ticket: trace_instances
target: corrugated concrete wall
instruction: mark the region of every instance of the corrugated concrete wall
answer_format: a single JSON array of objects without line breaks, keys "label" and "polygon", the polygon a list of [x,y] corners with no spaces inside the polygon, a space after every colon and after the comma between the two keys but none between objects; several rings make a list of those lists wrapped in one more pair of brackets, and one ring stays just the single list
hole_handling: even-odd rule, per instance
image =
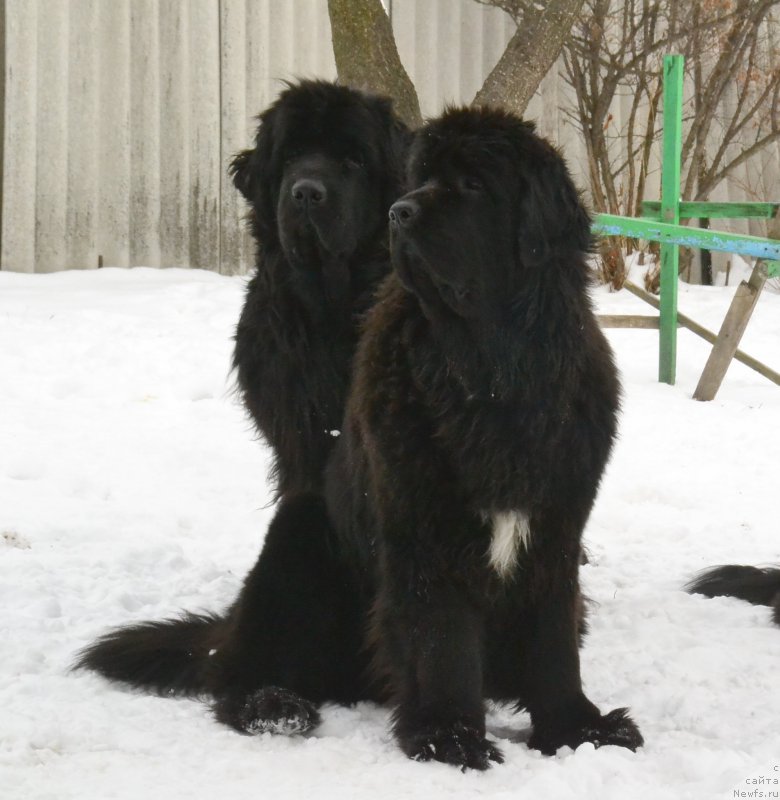
[{"label": "corrugated concrete wall", "polygon": [[232,273],[248,268],[251,248],[241,220],[245,210],[225,172],[230,155],[250,143],[256,114],[278,93],[281,79],[299,76],[335,77],[326,4],[320,0],[6,0],[7,44],[5,143],[2,231],[2,268],[33,272],[96,267],[100,256],[105,266],[194,266]]},{"label": "corrugated concrete wall", "polygon": [[[104,266],[192,266],[230,273],[246,271],[251,265],[252,246],[243,226],[244,207],[225,172],[231,155],[252,143],[254,116],[276,96],[285,77],[335,77],[326,0],[6,0],[5,118],[0,266],[4,269],[44,272],[69,268],[95,268],[100,257]],[[392,20],[400,55],[419,91],[423,114],[436,115],[446,102],[470,102],[513,34],[514,25],[503,12],[466,0],[391,0]],[[527,110],[544,134],[561,145],[581,185],[586,184],[585,151],[578,131],[560,110],[567,88],[554,69]],[[777,195],[777,151],[773,151],[720,187],[715,199],[743,199],[747,177],[758,181],[766,199]]]}]

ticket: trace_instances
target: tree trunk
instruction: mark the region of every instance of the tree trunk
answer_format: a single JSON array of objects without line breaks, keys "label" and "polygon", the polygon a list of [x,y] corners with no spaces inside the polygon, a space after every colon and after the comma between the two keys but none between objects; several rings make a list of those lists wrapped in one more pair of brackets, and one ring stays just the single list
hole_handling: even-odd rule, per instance
[{"label": "tree trunk", "polygon": [[[713,285],[712,260],[712,253],[708,250],[700,250],[701,276],[701,281],[702,285],[710,286]],[[710,222],[708,218],[699,218],[699,227],[706,229],[710,229]]]},{"label": "tree trunk", "polygon": [[340,83],[391,97],[394,101],[395,111],[404,122],[412,128],[418,127],[422,121],[418,97],[414,86],[400,61],[390,21],[380,0],[327,0],[331,25],[333,49]]},{"label": "tree trunk", "polygon": [[[559,56],[563,45],[584,4],[584,0],[551,0],[547,3],[527,4],[517,29],[500,59],[475,97],[472,104],[499,106],[522,115],[542,80]],[[481,0],[487,4],[499,5],[488,0]]]}]

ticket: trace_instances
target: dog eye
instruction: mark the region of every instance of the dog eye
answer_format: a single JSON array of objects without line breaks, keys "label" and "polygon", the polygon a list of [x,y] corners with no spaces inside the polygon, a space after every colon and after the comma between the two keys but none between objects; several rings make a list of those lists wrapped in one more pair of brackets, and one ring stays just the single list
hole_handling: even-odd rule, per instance
[{"label": "dog eye", "polygon": [[460,182],[462,189],[468,192],[477,193],[482,193],[485,189],[485,185],[480,179],[472,176],[464,176]]}]

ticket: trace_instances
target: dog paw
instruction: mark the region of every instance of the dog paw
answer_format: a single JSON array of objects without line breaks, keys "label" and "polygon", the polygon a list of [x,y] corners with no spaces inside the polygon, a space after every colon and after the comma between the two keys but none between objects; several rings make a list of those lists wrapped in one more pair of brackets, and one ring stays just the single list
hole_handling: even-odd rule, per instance
[{"label": "dog paw", "polygon": [[637,726],[628,714],[628,709],[621,708],[571,727],[559,726],[536,726],[529,742],[529,747],[539,750],[546,755],[554,755],[561,746],[568,746],[573,749],[586,742],[591,742],[596,748],[607,745],[616,745],[635,751],[645,743]]},{"label": "dog paw", "polygon": [[492,744],[477,730],[461,723],[457,723],[451,726],[429,730],[405,737],[401,743],[403,751],[412,759],[418,761],[438,761],[460,767],[464,771],[468,769],[485,770],[490,766],[490,762],[502,763],[504,759],[500,750]]},{"label": "dog paw", "polygon": [[305,733],[318,725],[321,719],[316,705],[293,692],[279,687],[264,687],[242,697],[218,701],[216,711],[219,720],[241,732],[250,735],[269,733],[284,735],[293,735]]}]

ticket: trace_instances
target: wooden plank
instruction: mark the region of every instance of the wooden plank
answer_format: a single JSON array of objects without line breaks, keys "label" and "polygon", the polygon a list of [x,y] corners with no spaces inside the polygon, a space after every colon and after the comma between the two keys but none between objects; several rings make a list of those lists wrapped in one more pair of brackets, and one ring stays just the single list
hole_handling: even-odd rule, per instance
[{"label": "wooden plank", "polygon": [[695,400],[708,401],[713,399],[721,385],[757,303],[759,297],[766,281],[766,271],[760,260],[754,268],[749,282],[741,281],[723,322],[716,341],[712,349],[693,396]]},{"label": "wooden plank", "polygon": [[[679,213],[681,219],[701,218],[718,219],[767,218],[772,218],[780,206],[780,203],[768,202],[699,202],[681,201]],[[642,216],[649,219],[661,220],[661,201],[642,201]]]},{"label": "wooden plank", "polygon": [[[680,55],[665,55],[664,60],[663,108],[663,145],[661,207],[662,221],[667,224],[679,225],[682,132],[682,99],[684,68],[684,58]],[[676,373],[677,310],[679,246],[672,242],[662,242],[660,250],[661,269],[660,276],[659,381],[674,385]]]},{"label": "wooden plank", "polygon": [[[715,334],[685,315],[678,312],[678,324],[687,328],[707,341],[711,343],[715,342],[717,338]],[[659,310],[660,304],[659,298],[648,292],[629,281],[624,282],[624,288],[653,307]]]},{"label": "wooden plank", "polygon": [[598,315],[598,322],[602,328],[624,328],[647,329],[659,329],[659,317],[655,315]]}]

